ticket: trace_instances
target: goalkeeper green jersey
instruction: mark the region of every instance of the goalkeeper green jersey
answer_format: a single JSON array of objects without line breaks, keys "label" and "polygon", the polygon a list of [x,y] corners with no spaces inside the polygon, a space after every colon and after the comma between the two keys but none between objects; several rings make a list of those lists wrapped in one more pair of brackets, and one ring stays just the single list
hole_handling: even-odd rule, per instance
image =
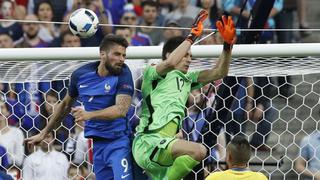
[{"label": "goalkeeper green jersey", "polygon": [[143,77],[142,88],[143,103],[142,108],[142,113],[140,117],[140,123],[137,128],[137,132],[148,132],[157,130],[161,128],[165,125],[172,120],[178,121],[177,123],[181,126],[181,121],[185,115],[185,107],[190,91],[199,88],[203,85],[197,82],[198,77],[200,72],[199,71],[187,73],[185,74],[180,71],[176,70],[171,71],[164,76],[160,76],[156,71],[156,66],[148,66],[144,71]]}]

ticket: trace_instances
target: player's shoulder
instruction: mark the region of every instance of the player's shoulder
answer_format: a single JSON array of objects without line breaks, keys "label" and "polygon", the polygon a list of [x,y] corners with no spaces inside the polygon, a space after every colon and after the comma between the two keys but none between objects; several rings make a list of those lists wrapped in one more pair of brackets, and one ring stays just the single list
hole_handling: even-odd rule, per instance
[{"label": "player's shoulder", "polygon": [[131,71],[128,65],[124,63],[122,69],[123,71],[121,72],[126,73],[131,73]]},{"label": "player's shoulder", "polygon": [[251,172],[252,176],[254,176],[256,180],[267,180],[267,178],[263,173],[259,172],[258,172],[251,171],[250,174]]},{"label": "player's shoulder", "polygon": [[123,79],[124,77],[124,79],[131,78],[132,78],[132,74],[130,69],[128,65],[126,64],[124,64],[122,68],[122,71],[120,75],[119,74],[119,78]]},{"label": "player's shoulder", "polygon": [[223,176],[225,173],[226,175],[225,171],[217,171],[219,172],[214,172],[209,175],[206,179],[207,180],[217,180]]}]

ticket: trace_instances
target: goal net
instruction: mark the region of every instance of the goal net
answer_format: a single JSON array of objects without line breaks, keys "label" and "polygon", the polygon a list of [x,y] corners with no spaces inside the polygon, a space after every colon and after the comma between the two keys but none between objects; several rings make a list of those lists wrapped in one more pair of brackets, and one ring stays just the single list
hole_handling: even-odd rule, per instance
[{"label": "goal net", "polygon": [[[312,162],[320,163],[319,159],[303,157],[301,141],[319,129],[319,118],[320,107],[319,103],[320,89],[319,75],[320,71],[320,51],[307,51],[301,52],[305,46],[296,45],[297,48],[289,52],[283,51],[279,53],[275,45],[265,45],[267,49],[260,49],[260,54],[254,50],[260,46],[251,46],[251,54],[243,49],[243,53],[235,47],[235,55],[232,61],[228,77],[205,86],[201,90],[192,92],[186,106],[187,115],[183,125],[183,134],[185,139],[203,143],[210,149],[208,157],[185,179],[204,179],[211,171],[225,170],[225,150],[226,144],[234,135],[243,134],[249,139],[252,147],[252,155],[250,161],[250,169],[264,173],[270,179],[296,179],[304,177],[295,168],[295,161],[302,156],[308,163]],[[10,61],[0,61],[0,111],[0,145],[9,147],[5,153],[0,154],[1,169],[5,170],[17,179],[21,178],[26,157],[36,149],[23,143],[23,139],[37,133],[44,127],[54,110],[54,106],[66,95],[70,76],[73,70],[93,60],[88,56],[79,59],[69,58],[62,53],[56,57],[50,56],[35,57],[17,56],[19,50],[13,50],[11,56],[2,56],[2,60],[9,57]],[[92,141],[83,137],[83,128],[81,124],[75,124],[70,114],[60,125],[54,133],[54,148],[64,153],[68,157],[69,177],[81,176],[90,179],[94,179],[92,171]],[[130,124],[134,130],[139,121],[140,106],[142,102],[140,89],[143,68],[149,63],[159,61],[160,53],[157,47],[154,55],[150,51],[144,54],[145,50],[141,47],[138,52],[129,50],[127,63],[132,71],[135,84],[135,94],[130,111]],[[211,68],[216,62],[221,49],[215,54],[208,54],[208,47],[199,47],[191,66],[191,71]],[[62,52],[73,53],[72,49],[61,49]],[[92,58],[99,60],[94,50]],[[314,150],[319,151],[319,147],[309,145]],[[274,48],[274,52],[266,53],[269,49]],[[73,106],[80,106],[79,102]],[[29,50],[34,52],[38,50]]]}]

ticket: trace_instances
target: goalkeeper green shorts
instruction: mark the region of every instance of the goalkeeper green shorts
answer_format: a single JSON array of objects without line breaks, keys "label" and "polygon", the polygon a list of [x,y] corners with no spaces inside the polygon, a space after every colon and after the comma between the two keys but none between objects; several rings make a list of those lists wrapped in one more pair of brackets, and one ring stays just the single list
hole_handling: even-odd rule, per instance
[{"label": "goalkeeper green shorts", "polygon": [[138,165],[144,169],[149,177],[153,180],[165,180],[165,178],[168,168],[173,164],[174,160],[171,153],[171,146],[177,139],[173,137],[162,137],[159,133],[145,134],[141,133],[136,136],[133,142],[132,150],[134,158]]}]

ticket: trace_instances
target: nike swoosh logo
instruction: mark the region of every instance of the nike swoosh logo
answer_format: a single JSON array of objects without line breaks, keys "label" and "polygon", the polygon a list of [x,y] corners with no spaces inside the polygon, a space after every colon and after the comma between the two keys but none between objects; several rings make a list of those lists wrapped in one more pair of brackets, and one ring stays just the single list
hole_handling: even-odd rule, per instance
[{"label": "nike swoosh logo", "polygon": [[79,88],[83,88],[88,87],[88,85],[80,85]]},{"label": "nike swoosh logo", "polygon": [[131,174],[126,174],[128,175],[121,175],[122,180],[123,179],[129,176]]}]

